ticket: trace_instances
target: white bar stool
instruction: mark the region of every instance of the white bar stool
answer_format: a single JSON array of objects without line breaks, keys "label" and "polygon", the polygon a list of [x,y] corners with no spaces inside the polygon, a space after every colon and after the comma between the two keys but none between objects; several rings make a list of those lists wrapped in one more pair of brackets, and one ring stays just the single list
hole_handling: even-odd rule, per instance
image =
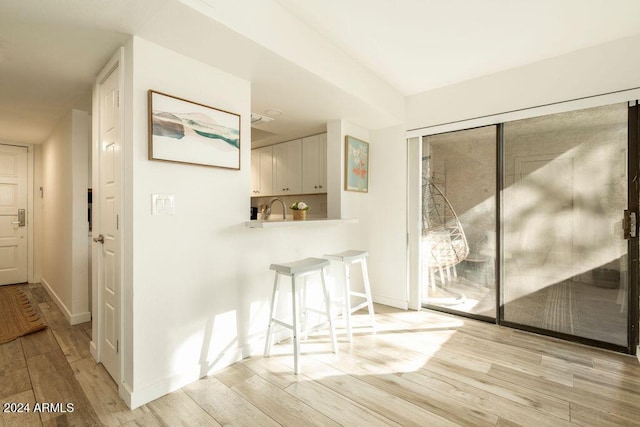
[{"label": "white bar stool", "polygon": [[[270,313],[270,318],[266,338],[264,356],[269,357],[271,348],[272,328],[274,322],[293,331],[294,361],[294,371],[297,375],[300,371],[299,365],[300,351],[299,337],[301,333],[306,333],[319,328],[328,323],[332,345],[332,349],[334,353],[338,352],[337,342],[335,334],[333,322],[330,311],[330,301],[328,289],[326,285],[326,269],[330,264],[329,260],[316,258],[306,258],[301,260],[289,263],[279,264],[271,264],[270,269],[275,271],[275,278]],[[325,310],[321,311],[306,307],[305,302],[303,308],[304,312],[310,311],[325,315],[328,321],[301,331],[299,321],[300,314],[298,306],[297,287],[297,279],[316,273],[320,273],[322,286],[322,291],[325,302]],[[287,323],[274,317],[278,299],[279,285],[279,280],[282,275],[291,277],[292,303],[292,323]],[[301,291],[303,295],[304,287]]]},{"label": "white bar stool", "polygon": [[[346,325],[348,341],[352,342],[351,314],[365,307],[368,307],[371,327],[375,329],[375,316],[372,299],[366,259],[368,255],[368,251],[352,250],[348,250],[340,253],[325,255],[325,258],[343,263],[345,281],[343,315]],[[365,293],[351,291],[350,284],[350,265],[360,263],[362,269],[362,273]],[[355,306],[351,306],[351,296],[357,296],[365,299],[365,301]]]}]

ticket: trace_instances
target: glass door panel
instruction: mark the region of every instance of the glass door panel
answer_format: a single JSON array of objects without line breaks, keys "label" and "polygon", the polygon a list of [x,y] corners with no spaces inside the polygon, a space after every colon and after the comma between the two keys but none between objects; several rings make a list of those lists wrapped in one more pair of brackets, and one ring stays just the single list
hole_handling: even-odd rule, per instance
[{"label": "glass door panel", "polygon": [[623,212],[627,207],[627,131],[628,109],[625,103],[522,120],[504,124],[504,168],[502,202],[502,267],[503,271],[502,294],[502,321],[625,346],[627,342],[627,303],[628,269],[627,242],[623,239],[621,223]]},{"label": "glass door panel", "polygon": [[496,209],[496,126],[490,126],[425,137],[422,142],[422,190],[421,291],[423,305],[432,308],[495,319],[496,312],[495,247]]}]

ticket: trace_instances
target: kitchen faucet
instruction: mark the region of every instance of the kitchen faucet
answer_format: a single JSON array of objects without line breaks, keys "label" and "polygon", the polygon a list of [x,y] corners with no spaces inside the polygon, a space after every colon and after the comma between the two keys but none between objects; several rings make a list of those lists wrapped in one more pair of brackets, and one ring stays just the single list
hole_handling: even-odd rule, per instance
[{"label": "kitchen faucet", "polygon": [[271,212],[272,206],[275,201],[279,201],[281,203],[282,207],[282,212],[283,220],[286,220],[286,208],[284,202],[281,198],[276,197],[270,201],[269,205],[266,211],[266,219],[269,219]]}]

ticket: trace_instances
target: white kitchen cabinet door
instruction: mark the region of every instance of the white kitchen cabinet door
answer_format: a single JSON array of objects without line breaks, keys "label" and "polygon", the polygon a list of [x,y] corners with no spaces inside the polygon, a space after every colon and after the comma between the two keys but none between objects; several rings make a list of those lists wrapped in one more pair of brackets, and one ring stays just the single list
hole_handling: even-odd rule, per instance
[{"label": "white kitchen cabinet door", "polygon": [[251,195],[252,197],[260,195],[259,194],[261,181],[260,183],[260,156],[258,150],[251,150]]},{"label": "white kitchen cabinet door", "polygon": [[274,145],[273,152],[274,183],[273,187],[275,195],[290,195],[302,193],[302,140],[296,140]]},{"label": "white kitchen cabinet door", "polygon": [[273,148],[270,146],[252,150],[251,166],[252,170],[252,184],[251,197],[269,196],[273,194]]},{"label": "white kitchen cabinet door", "polygon": [[302,183],[303,188],[302,190],[304,194],[326,193],[326,156],[326,142],[327,134],[321,134],[303,138],[302,146],[302,163],[303,173]]}]

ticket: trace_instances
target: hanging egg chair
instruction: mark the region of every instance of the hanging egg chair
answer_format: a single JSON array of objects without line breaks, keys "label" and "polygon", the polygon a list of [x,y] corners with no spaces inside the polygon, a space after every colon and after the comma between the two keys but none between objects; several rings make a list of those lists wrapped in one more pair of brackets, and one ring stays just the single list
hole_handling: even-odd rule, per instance
[{"label": "hanging egg chair", "polygon": [[423,178],[422,189],[423,202],[422,207],[422,226],[423,264],[429,271],[432,288],[436,288],[435,274],[437,270],[442,285],[451,280],[451,270],[454,276],[457,276],[455,266],[465,260],[469,253],[469,246],[462,226],[455,212],[450,203],[443,193],[428,176]]}]

